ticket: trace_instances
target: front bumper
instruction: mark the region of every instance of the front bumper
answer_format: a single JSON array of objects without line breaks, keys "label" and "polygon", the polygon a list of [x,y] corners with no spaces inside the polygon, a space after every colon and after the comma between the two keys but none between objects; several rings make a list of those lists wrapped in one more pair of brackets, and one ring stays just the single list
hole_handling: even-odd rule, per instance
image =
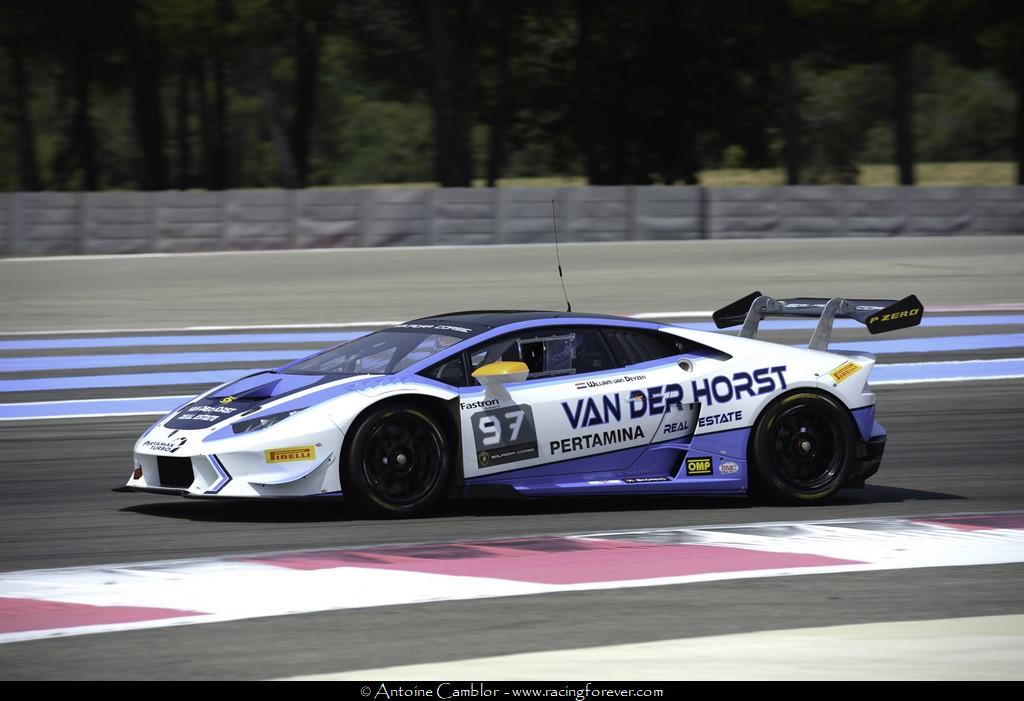
[{"label": "front bumper", "polygon": [[134,491],[203,498],[288,497],[315,496],[340,493],[338,473],[338,449],[321,445],[324,450],[317,450],[316,458],[279,465],[266,465],[262,455],[249,452],[183,456],[169,456],[135,453],[134,459],[135,470],[125,486]]}]

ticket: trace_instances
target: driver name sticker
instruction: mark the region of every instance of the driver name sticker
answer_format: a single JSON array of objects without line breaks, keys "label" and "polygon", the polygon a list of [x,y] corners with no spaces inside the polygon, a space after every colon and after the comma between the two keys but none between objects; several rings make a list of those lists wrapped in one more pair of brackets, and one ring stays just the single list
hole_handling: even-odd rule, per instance
[{"label": "driver name sticker", "polygon": [[537,458],[539,453],[533,414],[530,405],[511,405],[502,408],[474,413],[470,418],[473,430],[478,465],[481,469],[504,464]]}]

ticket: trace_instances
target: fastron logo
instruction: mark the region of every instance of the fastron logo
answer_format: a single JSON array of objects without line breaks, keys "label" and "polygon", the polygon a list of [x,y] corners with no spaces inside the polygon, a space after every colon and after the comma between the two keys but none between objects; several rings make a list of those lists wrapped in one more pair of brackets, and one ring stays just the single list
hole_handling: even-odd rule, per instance
[{"label": "fastron logo", "polygon": [[460,403],[461,409],[468,410],[484,408],[493,406],[497,406],[501,401],[497,399],[491,399],[487,400],[484,400]]}]

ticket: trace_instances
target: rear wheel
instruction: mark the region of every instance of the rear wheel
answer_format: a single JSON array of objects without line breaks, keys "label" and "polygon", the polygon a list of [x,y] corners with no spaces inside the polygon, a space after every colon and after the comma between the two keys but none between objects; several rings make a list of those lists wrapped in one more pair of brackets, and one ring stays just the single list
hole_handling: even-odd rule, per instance
[{"label": "rear wheel", "polygon": [[806,502],[826,499],[839,490],[845,482],[855,450],[855,428],[842,406],[829,396],[810,392],[789,394],[767,408],[756,424],[750,443],[751,483],[752,494],[777,501]]},{"label": "rear wheel", "polygon": [[375,410],[360,423],[351,442],[342,470],[344,494],[360,508],[373,514],[402,517],[415,516],[427,511],[442,498],[451,473],[450,451],[444,432],[436,420],[418,407],[410,405],[392,405]]}]

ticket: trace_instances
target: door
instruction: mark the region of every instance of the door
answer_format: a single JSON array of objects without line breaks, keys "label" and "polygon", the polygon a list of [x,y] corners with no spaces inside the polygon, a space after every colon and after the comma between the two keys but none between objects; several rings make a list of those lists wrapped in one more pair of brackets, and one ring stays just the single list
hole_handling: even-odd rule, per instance
[{"label": "door", "polygon": [[464,476],[468,479],[522,470],[524,475],[542,476],[593,473],[595,477],[628,471],[651,442],[693,435],[696,409],[684,402],[683,378],[685,371],[670,357],[624,369],[599,327],[546,328],[511,334],[485,343],[469,352],[470,372],[497,361],[525,362],[530,372],[525,380],[501,385],[465,387],[460,391],[460,413]]}]

